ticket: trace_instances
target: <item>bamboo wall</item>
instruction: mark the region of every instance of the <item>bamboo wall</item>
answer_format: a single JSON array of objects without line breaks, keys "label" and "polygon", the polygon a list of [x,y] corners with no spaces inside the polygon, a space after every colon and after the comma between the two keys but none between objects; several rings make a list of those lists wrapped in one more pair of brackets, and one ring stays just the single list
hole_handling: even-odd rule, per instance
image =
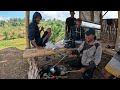
[{"label": "bamboo wall", "polygon": [[112,44],[112,41],[115,45],[117,36],[118,24],[118,19],[112,19],[112,24],[110,25],[107,24],[107,19],[103,19],[102,21],[101,34],[101,38],[104,42],[108,43],[111,42]]}]

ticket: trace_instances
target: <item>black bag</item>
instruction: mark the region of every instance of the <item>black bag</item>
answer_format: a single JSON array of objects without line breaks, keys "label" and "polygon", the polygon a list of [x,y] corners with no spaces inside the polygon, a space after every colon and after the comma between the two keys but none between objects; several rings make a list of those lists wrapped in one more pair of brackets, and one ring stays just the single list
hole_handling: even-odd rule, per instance
[{"label": "black bag", "polygon": [[75,40],[73,39],[69,40],[71,41],[66,42],[65,46],[63,47],[68,48],[76,48]]},{"label": "black bag", "polygon": [[53,73],[49,70],[54,67],[53,66],[54,65],[48,65],[46,64],[41,67],[42,71],[41,69],[39,73],[40,77],[41,78],[42,78],[44,73],[48,73],[47,74],[51,73],[51,75],[55,76],[59,76],[61,72],[60,73],[60,69],[56,66],[54,68],[55,72],[56,73]]}]

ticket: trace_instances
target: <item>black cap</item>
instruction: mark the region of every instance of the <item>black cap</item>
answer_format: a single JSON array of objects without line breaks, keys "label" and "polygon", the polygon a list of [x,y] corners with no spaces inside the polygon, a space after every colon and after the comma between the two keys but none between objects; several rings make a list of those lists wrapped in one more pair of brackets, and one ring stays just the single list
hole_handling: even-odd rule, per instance
[{"label": "black cap", "polygon": [[93,28],[89,28],[85,33],[87,35],[92,35],[90,34],[95,35],[95,30]]}]

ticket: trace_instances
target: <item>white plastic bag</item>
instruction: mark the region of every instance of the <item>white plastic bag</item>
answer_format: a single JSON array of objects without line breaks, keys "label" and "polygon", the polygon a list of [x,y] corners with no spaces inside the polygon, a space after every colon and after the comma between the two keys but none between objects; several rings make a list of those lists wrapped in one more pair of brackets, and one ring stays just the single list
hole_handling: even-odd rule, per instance
[{"label": "white plastic bag", "polygon": [[48,49],[52,49],[56,46],[50,42],[47,42],[45,48]]}]

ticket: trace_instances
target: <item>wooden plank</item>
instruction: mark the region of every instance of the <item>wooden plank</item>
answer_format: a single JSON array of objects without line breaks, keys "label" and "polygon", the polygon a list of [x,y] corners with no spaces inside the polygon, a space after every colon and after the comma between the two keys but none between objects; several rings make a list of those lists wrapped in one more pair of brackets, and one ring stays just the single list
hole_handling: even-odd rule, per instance
[{"label": "wooden plank", "polygon": [[116,51],[111,49],[103,48],[103,52],[109,55],[110,55],[114,56],[117,52]]},{"label": "wooden plank", "polygon": [[23,58],[27,58],[36,57],[42,57],[51,55],[55,55],[60,53],[64,53],[70,50],[74,50],[76,48],[70,49],[64,48],[56,50],[48,49],[38,49],[34,48],[36,49],[26,49],[23,54]]},{"label": "wooden plank", "polygon": [[90,11],[91,15],[91,21],[94,22],[94,11]]},{"label": "wooden plank", "polygon": [[107,10],[104,15],[101,16],[104,17],[108,12]]},{"label": "wooden plank", "polygon": [[82,11],[79,11],[79,18],[82,18]]}]

